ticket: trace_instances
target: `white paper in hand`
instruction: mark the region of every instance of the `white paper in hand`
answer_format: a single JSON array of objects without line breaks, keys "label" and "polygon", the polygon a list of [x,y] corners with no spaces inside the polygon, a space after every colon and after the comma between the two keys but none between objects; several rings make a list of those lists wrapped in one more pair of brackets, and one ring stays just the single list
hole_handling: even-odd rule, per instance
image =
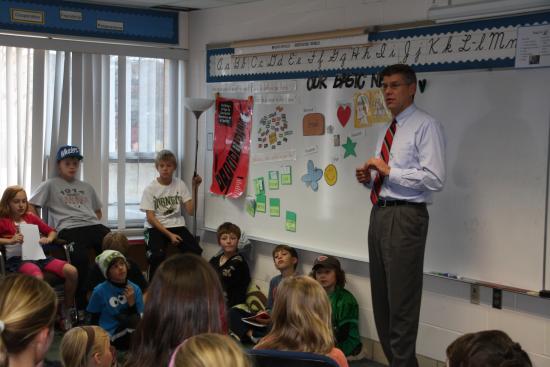
[{"label": "white paper in hand", "polygon": [[20,233],[24,236],[24,240],[22,246],[22,260],[39,260],[46,259],[43,249],[39,242],[40,236],[38,226],[33,224],[21,223],[19,227]]}]

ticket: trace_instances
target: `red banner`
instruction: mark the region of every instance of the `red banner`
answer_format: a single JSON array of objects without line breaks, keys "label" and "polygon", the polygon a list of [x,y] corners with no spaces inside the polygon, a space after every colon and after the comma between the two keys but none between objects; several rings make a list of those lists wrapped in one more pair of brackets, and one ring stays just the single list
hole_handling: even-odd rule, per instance
[{"label": "red banner", "polygon": [[250,145],[250,132],[252,123],[253,105],[253,98],[249,96],[248,100],[230,99],[217,97],[216,102],[213,154],[213,164],[212,183],[210,188],[210,192],[216,194],[232,198],[237,198],[242,195],[245,190],[247,181],[249,163]]}]

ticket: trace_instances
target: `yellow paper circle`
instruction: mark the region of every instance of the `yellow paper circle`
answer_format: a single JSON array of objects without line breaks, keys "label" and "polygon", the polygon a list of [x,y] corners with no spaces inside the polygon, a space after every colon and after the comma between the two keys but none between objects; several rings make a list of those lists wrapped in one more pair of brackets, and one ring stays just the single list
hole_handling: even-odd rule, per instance
[{"label": "yellow paper circle", "polygon": [[332,164],[329,164],[325,169],[324,173],[324,177],[327,184],[331,186],[333,186],[337,181],[337,171],[336,167]]}]

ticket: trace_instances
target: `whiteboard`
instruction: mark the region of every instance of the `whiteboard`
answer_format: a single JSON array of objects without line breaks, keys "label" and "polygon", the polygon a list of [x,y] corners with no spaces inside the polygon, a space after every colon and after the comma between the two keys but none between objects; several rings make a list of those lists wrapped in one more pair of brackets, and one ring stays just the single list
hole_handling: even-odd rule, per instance
[{"label": "whiteboard", "polygon": [[545,240],[545,213],[547,205],[548,128],[550,120],[550,73],[547,69],[524,70],[481,71],[428,74],[430,86],[419,102],[443,122],[447,139],[447,182],[444,191],[437,196],[430,210],[431,220],[426,251],[425,270],[446,271],[472,278],[536,290],[542,289]]},{"label": "whiteboard", "polygon": [[[544,69],[531,70],[465,71],[418,74],[419,79],[427,79],[427,87],[424,93],[417,92],[416,103],[438,119],[443,125],[447,141],[447,181],[443,192],[434,194],[434,204],[429,207],[430,222],[425,261],[425,271],[451,272],[464,277],[531,289],[541,289],[544,276],[545,221],[550,109],[550,73]],[[354,176],[356,167],[374,154],[377,138],[387,127],[383,124],[373,124],[364,128],[354,128],[353,116],[344,127],[338,120],[338,107],[353,100],[357,88],[330,88],[333,79],[329,77],[326,89],[308,91],[306,79],[287,81],[282,93],[261,92],[265,82],[210,83],[208,87],[210,92],[222,91],[223,97],[245,97],[253,93],[255,100],[251,144],[251,157],[247,190],[249,195],[254,195],[253,179],[264,176],[267,197],[281,198],[281,217],[272,217],[267,213],[258,213],[253,217],[246,212],[244,196],[236,200],[205,194],[205,227],[214,229],[225,220],[236,223],[251,237],[275,243],[286,243],[299,248],[368,262],[367,238],[370,209],[369,190],[357,183]],[[255,157],[265,158],[265,150],[259,148],[256,140],[261,118],[272,113],[278,104],[282,107],[293,134],[289,137],[285,151],[296,149],[288,161],[255,162]],[[311,159],[320,170],[333,163],[338,171],[338,182],[331,187],[322,178],[316,192],[301,182],[301,176],[307,173],[307,162]],[[320,136],[302,136],[302,117],[312,111],[324,114],[326,126],[333,126],[333,131]],[[279,171],[291,164],[293,184],[274,190],[267,189],[268,171]],[[334,135],[340,135],[341,144],[349,137],[356,143],[356,156],[345,157],[344,148],[334,146]],[[297,231],[285,231],[285,214],[287,210],[297,213]],[[211,183],[212,152],[206,151],[205,188]],[[213,132],[213,111],[207,118],[207,132]],[[264,103],[271,98],[289,102],[276,104]]]}]

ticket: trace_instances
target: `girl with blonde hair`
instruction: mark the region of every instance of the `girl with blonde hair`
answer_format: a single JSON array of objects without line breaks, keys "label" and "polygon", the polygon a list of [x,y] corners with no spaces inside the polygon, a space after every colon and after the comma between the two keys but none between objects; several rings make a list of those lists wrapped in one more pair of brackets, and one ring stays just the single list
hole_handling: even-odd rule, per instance
[{"label": "girl with blonde hair", "polygon": [[60,351],[63,367],[107,367],[111,366],[114,358],[113,350],[110,345],[109,334],[104,330],[98,326],[84,326],[71,329],[63,336],[60,347]]},{"label": "girl with blonde hair", "polygon": [[342,351],[336,348],[331,325],[331,306],[326,292],[318,282],[308,276],[298,276],[284,279],[277,289],[272,316],[272,329],[255,347],[255,349],[269,349],[315,353],[329,356],[337,362],[340,367],[347,367],[348,363]]},{"label": "girl with blonde hair", "polygon": [[169,367],[217,367],[221,366],[242,367],[251,367],[250,361],[239,345],[230,336],[210,333],[206,333],[191,337],[178,346],[174,352],[170,362]]},{"label": "girl with blonde hair", "polygon": [[16,367],[21,366],[25,367],[41,365],[52,342],[54,334],[53,328],[57,307],[57,298],[52,288],[44,282],[36,278],[20,274],[11,274],[0,281],[0,366]]}]

